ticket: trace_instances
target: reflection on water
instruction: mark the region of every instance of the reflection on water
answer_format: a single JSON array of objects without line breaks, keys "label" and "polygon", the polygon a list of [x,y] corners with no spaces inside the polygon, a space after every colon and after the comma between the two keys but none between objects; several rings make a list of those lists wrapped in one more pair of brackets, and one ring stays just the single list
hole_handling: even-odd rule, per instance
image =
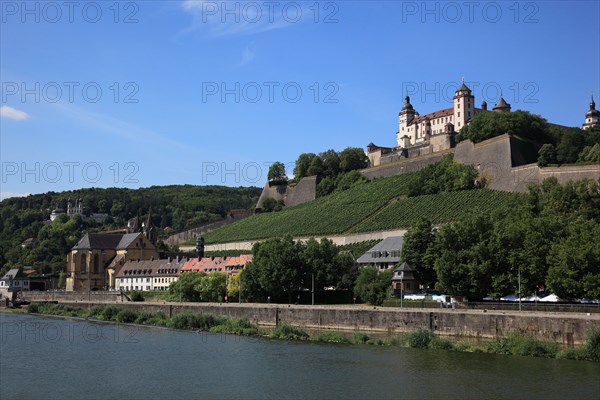
[{"label": "reflection on water", "polygon": [[0,313],[1,340],[0,351],[0,398],[88,399],[109,398],[141,399],[156,398],[269,398],[273,399],[298,398],[373,398],[515,399],[519,398],[536,399],[600,399],[600,366],[593,363],[508,356],[408,349],[407,348],[304,343],[214,334],[173,331],[165,329],[43,318],[35,316]]}]

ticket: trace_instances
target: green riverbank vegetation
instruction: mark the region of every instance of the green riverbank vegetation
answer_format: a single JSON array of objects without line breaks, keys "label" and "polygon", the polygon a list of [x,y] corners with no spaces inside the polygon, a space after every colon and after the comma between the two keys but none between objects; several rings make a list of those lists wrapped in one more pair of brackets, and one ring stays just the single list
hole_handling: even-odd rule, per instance
[{"label": "green riverbank vegetation", "polygon": [[600,362],[600,330],[592,330],[585,345],[573,348],[563,348],[557,343],[543,340],[530,336],[514,334],[482,343],[474,343],[464,340],[452,342],[439,336],[427,329],[420,329],[397,338],[372,338],[364,332],[355,331],[351,336],[336,332],[321,332],[311,335],[303,329],[283,323],[272,329],[261,328],[251,322],[246,318],[225,317],[199,313],[183,312],[170,317],[161,312],[153,313],[141,310],[133,310],[113,305],[100,305],[87,308],[51,303],[33,303],[28,305],[27,312],[33,314],[88,318],[103,321],[166,327],[174,329],[221,333],[249,336],[262,336],[275,339],[309,341],[325,343],[353,344],[387,346],[396,346],[401,345],[412,348],[467,352],[476,352],[577,360],[585,361]]}]

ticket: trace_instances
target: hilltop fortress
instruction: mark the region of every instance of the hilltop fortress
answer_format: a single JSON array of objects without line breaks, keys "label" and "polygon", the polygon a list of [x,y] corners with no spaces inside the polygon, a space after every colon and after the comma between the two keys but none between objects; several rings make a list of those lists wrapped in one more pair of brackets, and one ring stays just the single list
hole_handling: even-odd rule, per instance
[{"label": "hilltop fortress", "polygon": [[[478,113],[491,112],[506,113],[511,112],[511,105],[501,96],[492,109],[488,110],[487,102],[483,101],[479,108],[475,107],[475,98],[470,88],[464,82],[455,92],[452,107],[431,112],[421,116],[414,108],[407,95],[398,117],[399,124],[394,147],[385,147],[369,143],[366,148],[370,166],[360,172],[370,178],[385,177],[419,170],[428,165],[439,161],[447,154],[454,153],[454,160],[475,166],[485,180],[488,188],[499,190],[525,192],[529,183],[540,183],[548,177],[556,177],[560,183],[585,178],[600,180],[600,165],[584,165],[574,164],[557,167],[540,167],[535,163],[529,163],[521,153],[518,141],[506,134],[476,143],[466,140],[456,143],[456,135]],[[266,184],[257,205],[258,210],[262,207],[262,202],[268,197],[284,201],[286,206],[297,205],[315,199],[317,180],[315,176],[302,178],[296,185],[274,185]],[[581,128],[585,129],[600,126],[600,111],[595,109],[595,103],[592,97]]]},{"label": "hilltop fortress", "polygon": [[[405,101],[399,114],[399,127],[396,136],[396,147],[383,147],[370,143],[367,147],[370,166],[374,167],[402,159],[411,158],[447,150],[456,147],[455,136],[462,127],[466,126],[476,114],[486,112],[511,112],[511,105],[501,96],[491,111],[488,108],[487,101],[483,101],[480,108],[475,108],[475,98],[470,88],[465,84],[463,79],[462,85],[456,90],[452,107],[436,111],[420,116],[411,103],[409,95],[405,97]],[[595,103],[592,96],[589,110],[586,114],[582,128],[587,129],[600,125],[600,111],[595,110]]]}]

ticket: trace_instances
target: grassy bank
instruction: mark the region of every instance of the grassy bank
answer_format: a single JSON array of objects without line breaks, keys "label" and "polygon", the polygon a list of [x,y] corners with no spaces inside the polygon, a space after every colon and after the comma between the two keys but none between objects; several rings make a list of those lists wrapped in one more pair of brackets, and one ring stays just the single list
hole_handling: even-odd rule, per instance
[{"label": "grassy bank", "polygon": [[374,339],[362,332],[354,332],[351,337],[334,332],[322,332],[312,335],[299,328],[282,323],[273,329],[260,328],[245,318],[225,317],[199,313],[185,312],[169,317],[161,312],[153,313],[128,309],[114,305],[100,305],[88,308],[52,303],[31,303],[27,309],[27,313],[90,318],[104,321],[168,327],[175,329],[214,332],[250,336],[263,336],[276,339],[309,341],[327,343],[363,344],[385,346],[403,345],[407,347],[426,349],[437,349],[453,351],[490,353],[591,361],[600,363],[600,330],[592,331],[585,345],[577,348],[561,348],[557,343],[544,341],[531,336],[513,335],[503,338],[498,338],[482,344],[465,341],[452,342],[439,337],[429,330],[421,329],[403,336],[404,341],[397,338]]},{"label": "grassy bank", "polygon": [[590,332],[586,345],[574,348],[562,348],[558,343],[541,340],[533,336],[514,334],[482,343],[474,343],[467,341],[461,341],[453,342],[439,337],[429,330],[421,329],[407,335],[406,342],[407,347],[426,349],[436,349],[466,352],[473,352],[527,356],[600,362],[600,329]]}]

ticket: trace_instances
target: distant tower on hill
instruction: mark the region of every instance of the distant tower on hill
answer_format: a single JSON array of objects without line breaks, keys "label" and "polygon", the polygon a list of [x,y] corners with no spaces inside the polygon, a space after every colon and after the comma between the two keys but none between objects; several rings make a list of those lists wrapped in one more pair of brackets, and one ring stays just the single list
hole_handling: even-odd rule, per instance
[{"label": "distant tower on hill", "polygon": [[511,105],[505,101],[501,94],[500,98],[493,108],[494,113],[495,112],[510,112],[511,110]]},{"label": "distant tower on hill", "polygon": [[462,79],[462,85],[457,89],[453,98],[453,123],[456,129],[458,130],[462,129],[474,115],[474,97],[471,90],[464,82],[464,76]]},{"label": "distant tower on hill", "polygon": [[589,104],[589,110],[586,114],[585,118],[585,122],[582,126],[582,129],[587,129],[600,125],[600,111],[596,110],[595,107],[595,103],[592,94],[591,100]]}]

